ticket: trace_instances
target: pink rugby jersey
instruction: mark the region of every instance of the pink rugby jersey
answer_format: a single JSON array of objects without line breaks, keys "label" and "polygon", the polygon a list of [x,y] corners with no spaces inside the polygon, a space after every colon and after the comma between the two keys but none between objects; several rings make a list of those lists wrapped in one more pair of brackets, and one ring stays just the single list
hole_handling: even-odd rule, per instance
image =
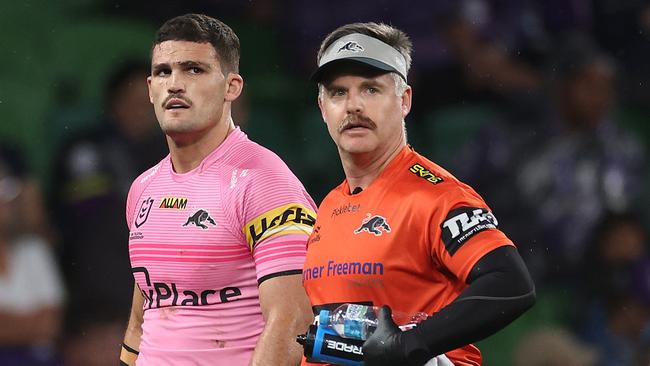
[{"label": "pink rugby jersey", "polygon": [[145,299],[143,332],[137,366],[189,365],[248,365],[264,323],[259,303],[258,284],[275,276],[302,273],[307,241],[315,220],[315,204],[302,185],[278,156],[248,139],[238,128],[193,171],[183,174],[174,173],[169,156],[135,180],[128,195],[127,220],[130,229],[129,250],[134,278]]}]

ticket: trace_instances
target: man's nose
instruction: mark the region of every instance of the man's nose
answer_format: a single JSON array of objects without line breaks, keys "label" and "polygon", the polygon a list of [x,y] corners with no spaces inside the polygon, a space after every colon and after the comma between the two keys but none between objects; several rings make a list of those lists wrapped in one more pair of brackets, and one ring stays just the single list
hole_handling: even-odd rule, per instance
[{"label": "man's nose", "polygon": [[346,102],[347,113],[358,113],[363,111],[363,107],[364,107],[363,101],[359,93],[352,91],[351,90],[348,94]]},{"label": "man's nose", "polygon": [[183,78],[181,73],[173,71],[170,76],[169,81],[168,88],[168,92],[173,94],[185,92],[185,82]]}]

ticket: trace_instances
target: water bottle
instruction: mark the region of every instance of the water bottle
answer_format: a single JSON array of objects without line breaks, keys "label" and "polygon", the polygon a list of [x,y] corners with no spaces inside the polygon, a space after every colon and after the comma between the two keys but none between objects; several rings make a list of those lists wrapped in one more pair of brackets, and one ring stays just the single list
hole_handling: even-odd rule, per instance
[{"label": "water bottle", "polygon": [[[380,307],[346,303],[341,305],[332,311],[325,310],[321,310],[318,318],[320,327],[325,327],[333,330],[341,337],[363,340],[366,340],[375,330],[377,326],[377,317]],[[403,330],[407,330],[413,328],[420,322],[428,317],[427,313],[420,312],[409,314],[393,310],[392,315],[393,321]]]}]

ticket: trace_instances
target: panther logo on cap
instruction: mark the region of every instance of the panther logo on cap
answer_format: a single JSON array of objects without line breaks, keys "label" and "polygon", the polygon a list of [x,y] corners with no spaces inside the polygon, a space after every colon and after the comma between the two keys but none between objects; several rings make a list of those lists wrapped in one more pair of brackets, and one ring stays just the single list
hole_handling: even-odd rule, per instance
[{"label": "panther logo on cap", "polygon": [[344,50],[353,52],[357,52],[364,51],[364,48],[356,42],[354,41],[348,41],[346,44],[339,48],[340,49],[336,52],[338,53]]}]

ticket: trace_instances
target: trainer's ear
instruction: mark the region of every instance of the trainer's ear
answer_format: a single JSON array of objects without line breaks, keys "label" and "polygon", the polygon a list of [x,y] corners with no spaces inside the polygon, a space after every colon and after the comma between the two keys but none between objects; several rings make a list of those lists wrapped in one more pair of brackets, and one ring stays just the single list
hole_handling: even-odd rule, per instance
[{"label": "trainer's ear", "polygon": [[325,87],[321,84],[319,82],[318,86],[318,90],[317,101],[319,108],[321,112],[323,122],[326,123],[325,113],[323,107],[323,100],[325,91]]},{"label": "trainer's ear", "polygon": [[224,98],[225,101],[231,102],[238,98],[242,92],[244,83],[241,75],[234,73],[229,73],[226,80],[227,89]]},{"label": "trainer's ear", "polygon": [[405,118],[409,113],[411,109],[412,97],[412,90],[411,86],[407,85],[405,90],[401,98],[401,106],[403,118]]}]

